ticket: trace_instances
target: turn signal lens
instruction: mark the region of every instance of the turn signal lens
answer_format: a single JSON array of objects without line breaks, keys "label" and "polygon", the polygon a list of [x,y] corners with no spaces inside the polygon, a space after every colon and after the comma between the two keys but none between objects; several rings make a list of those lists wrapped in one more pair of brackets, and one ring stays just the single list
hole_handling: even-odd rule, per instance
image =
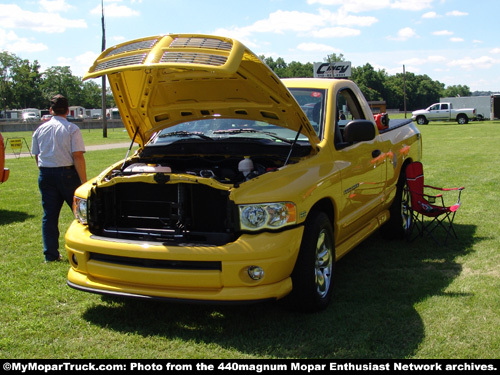
[{"label": "turn signal lens", "polygon": [[74,197],[73,206],[73,211],[76,219],[82,224],[86,225],[87,223],[87,199],[81,198],[76,196]]}]

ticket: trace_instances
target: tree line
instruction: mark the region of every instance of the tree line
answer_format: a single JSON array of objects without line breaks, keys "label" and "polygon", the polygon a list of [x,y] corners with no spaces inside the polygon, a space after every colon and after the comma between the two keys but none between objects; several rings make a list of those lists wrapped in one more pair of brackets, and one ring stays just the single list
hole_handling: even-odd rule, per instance
[{"label": "tree line", "polygon": [[[68,66],[53,66],[41,73],[38,61],[31,62],[5,51],[0,53],[0,104],[2,109],[47,108],[51,97],[58,93],[66,96],[71,104],[88,108],[101,108],[102,87],[93,81],[82,81],[81,77],[74,76]],[[350,78],[358,85],[368,101],[386,101],[387,108],[404,110],[405,106],[404,99],[406,92],[406,109],[410,111],[426,107],[433,103],[438,102],[440,97],[467,96],[471,95],[469,87],[465,85],[448,86],[425,75],[419,75],[409,72],[390,75],[384,70],[376,70],[367,62],[364,66],[352,67],[352,74]],[[259,56],[280,78],[303,77],[313,77],[313,63],[302,63],[294,61],[286,63],[282,57],[275,60],[271,57]],[[325,57],[326,62],[346,61],[343,55],[332,54]],[[115,102],[108,89],[107,96],[107,102],[110,107],[115,107]]]},{"label": "tree line", "polygon": [[[368,101],[386,101],[387,108],[405,110],[404,98],[406,92],[406,107],[409,111],[428,107],[431,103],[439,102],[440,97],[472,96],[469,86],[463,85],[446,86],[442,83],[432,79],[426,75],[419,75],[409,72],[390,75],[384,70],[376,70],[367,62],[365,65],[351,68],[351,80],[355,82],[363,93]],[[295,61],[288,64],[281,58],[274,59],[270,57],[261,56],[264,62],[281,78],[304,77],[313,77],[313,63],[303,64]],[[324,60],[332,63],[346,60],[342,54],[333,54],[327,56]]]},{"label": "tree line", "polygon": [[[70,105],[81,106],[85,108],[101,108],[102,87],[93,81],[82,81],[81,77],[74,76],[68,66],[52,66],[41,73],[38,61],[31,62],[4,51],[0,54],[0,104],[2,110],[32,108],[47,109],[52,95],[61,94],[68,98]],[[107,93],[107,103],[113,108],[114,102],[111,93]]]}]

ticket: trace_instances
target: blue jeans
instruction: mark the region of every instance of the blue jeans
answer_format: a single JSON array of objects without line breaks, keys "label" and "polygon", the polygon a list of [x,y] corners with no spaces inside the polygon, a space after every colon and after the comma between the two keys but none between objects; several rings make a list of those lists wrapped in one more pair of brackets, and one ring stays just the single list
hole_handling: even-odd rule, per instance
[{"label": "blue jeans", "polygon": [[43,250],[46,261],[53,261],[59,259],[59,231],[58,224],[60,212],[65,201],[72,209],[73,196],[75,189],[81,184],[79,176],[74,167],[59,167],[57,168],[40,168],[38,183],[41,194],[42,205],[44,213],[42,223]]}]

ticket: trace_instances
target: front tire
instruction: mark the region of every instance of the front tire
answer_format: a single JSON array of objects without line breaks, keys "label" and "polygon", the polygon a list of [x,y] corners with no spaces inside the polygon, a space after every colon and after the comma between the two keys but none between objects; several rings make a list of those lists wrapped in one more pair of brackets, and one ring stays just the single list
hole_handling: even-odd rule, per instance
[{"label": "front tire", "polygon": [[417,124],[420,125],[424,125],[428,124],[428,121],[425,116],[418,116],[416,119]]},{"label": "front tire", "polygon": [[332,225],[327,215],[323,212],[312,211],[306,222],[300,250],[292,275],[293,290],[288,297],[288,301],[293,309],[308,312],[316,312],[325,309],[329,304],[332,298],[333,288],[333,280],[335,260],[335,252],[334,239]]}]

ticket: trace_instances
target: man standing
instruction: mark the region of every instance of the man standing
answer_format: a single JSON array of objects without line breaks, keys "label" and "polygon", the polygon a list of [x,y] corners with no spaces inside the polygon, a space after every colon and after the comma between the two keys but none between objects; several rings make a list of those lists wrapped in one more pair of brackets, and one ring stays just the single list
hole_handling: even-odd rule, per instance
[{"label": "man standing", "polygon": [[35,156],[39,171],[38,183],[41,194],[42,205],[44,213],[42,223],[42,231],[45,262],[49,262],[61,260],[61,256],[59,252],[59,234],[58,222],[61,209],[65,201],[71,209],[75,189],[82,183],[87,181],[85,160],[84,156],[85,148],[81,132],[79,127],[65,119],[69,112],[68,100],[63,95],[56,95],[51,100],[49,112],[54,116],[50,120],[39,126],[33,134],[32,143],[32,152]]}]

